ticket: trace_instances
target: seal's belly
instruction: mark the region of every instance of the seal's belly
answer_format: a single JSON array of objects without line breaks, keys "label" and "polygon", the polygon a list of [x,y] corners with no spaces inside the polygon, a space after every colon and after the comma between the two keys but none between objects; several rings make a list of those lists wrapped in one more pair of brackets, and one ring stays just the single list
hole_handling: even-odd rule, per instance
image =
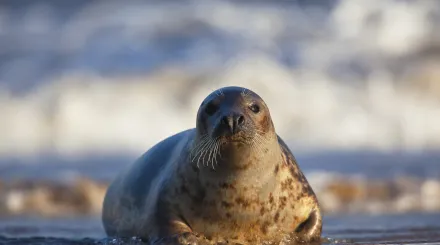
[{"label": "seal's belly", "polygon": [[[206,219],[195,219],[191,225],[194,232],[201,233],[205,235],[209,239],[217,240],[215,239],[239,240],[245,242],[254,242],[262,240],[273,240],[273,237],[280,233],[274,232],[280,229],[278,225],[269,221],[269,219],[260,218],[246,219],[241,219],[234,217],[232,213],[230,217],[214,221],[212,218]],[[253,217],[259,217],[257,215]]]},{"label": "seal's belly", "polygon": [[206,201],[199,205],[193,206],[192,214],[185,218],[193,231],[197,233],[201,233],[210,239],[226,239],[239,240],[247,243],[265,240],[273,240],[283,234],[296,228],[288,224],[293,224],[293,218],[288,212],[284,211],[271,210],[271,204],[267,202],[248,204],[239,199],[234,200],[232,198],[230,202],[218,200],[215,202]]},{"label": "seal's belly", "polygon": [[277,190],[282,187],[277,186],[274,191],[268,193],[264,198],[256,193],[261,193],[260,190],[248,188],[230,189],[220,191],[211,189],[201,201],[197,202],[193,201],[189,206],[184,207],[185,219],[188,224],[194,232],[203,234],[210,239],[216,239],[220,238],[229,239],[238,239],[247,243],[259,241],[282,239],[282,237],[295,231],[299,223],[307,219],[310,207],[310,205],[300,205],[303,200],[297,201],[295,197],[287,191]]}]

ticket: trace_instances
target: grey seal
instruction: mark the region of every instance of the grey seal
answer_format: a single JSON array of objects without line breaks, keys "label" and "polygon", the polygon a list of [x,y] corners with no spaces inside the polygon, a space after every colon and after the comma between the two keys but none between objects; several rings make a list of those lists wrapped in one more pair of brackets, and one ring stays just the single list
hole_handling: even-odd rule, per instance
[{"label": "grey seal", "polygon": [[111,183],[104,198],[102,216],[103,225],[108,236],[119,237],[139,237],[153,244],[210,244],[218,242],[232,241],[243,244],[278,244],[288,241],[312,241],[320,239],[322,228],[322,218],[319,204],[316,196],[298,165],[291,151],[275,130],[268,107],[261,97],[251,90],[239,87],[224,87],[209,94],[201,104],[197,112],[196,127],[181,132],[166,138],[149,149]]}]

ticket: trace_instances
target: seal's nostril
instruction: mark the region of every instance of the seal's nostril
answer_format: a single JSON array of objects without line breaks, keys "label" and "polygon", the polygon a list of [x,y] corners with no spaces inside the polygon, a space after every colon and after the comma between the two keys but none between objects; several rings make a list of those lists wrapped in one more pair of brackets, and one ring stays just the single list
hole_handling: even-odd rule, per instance
[{"label": "seal's nostril", "polygon": [[244,123],[245,119],[243,115],[235,115],[234,114],[227,116],[223,116],[221,119],[221,124],[222,124],[227,127],[230,133],[234,134],[240,130],[240,125],[241,127]]},{"label": "seal's nostril", "polygon": [[244,122],[244,116],[243,115],[239,115],[237,119],[237,125],[242,125]]},{"label": "seal's nostril", "polygon": [[234,131],[234,125],[233,118],[230,116],[223,116],[221,120],[221,123],[226,126],[228,127],[228,128],[231,132],[232,134]]}]

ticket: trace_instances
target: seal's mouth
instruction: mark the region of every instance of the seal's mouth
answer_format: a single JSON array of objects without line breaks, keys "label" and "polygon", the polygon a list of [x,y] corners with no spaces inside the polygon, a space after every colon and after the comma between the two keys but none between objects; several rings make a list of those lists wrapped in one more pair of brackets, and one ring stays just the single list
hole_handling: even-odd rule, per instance
[{"label": "seal's mouth", "polygon": [[251,144],[249,143],[253,140],[249,139],[249,137],[246,137],[239,135],[224,135],[219,137],[219,142],[221,145],[234,144],[238,144],[236,143],[243,144]]}]

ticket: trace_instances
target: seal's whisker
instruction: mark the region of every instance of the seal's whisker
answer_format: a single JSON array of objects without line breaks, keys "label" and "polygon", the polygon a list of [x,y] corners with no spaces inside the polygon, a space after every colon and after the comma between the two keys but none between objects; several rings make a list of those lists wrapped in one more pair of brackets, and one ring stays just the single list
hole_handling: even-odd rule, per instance
[{"label": "seal's whisker", "polygon": [[256,147],[256,141],[255,137],[253,137],[250,143],[251,147],[251,150],[254,151],[258,151]]},{"label": "seal's whisker", "polygon": [[[192,143],[194,144],[190,147],[189,154],[191,160],[195,160],[192,158],[197,154],[195,154],[198,149],[198,148],[200,144],[200,142],[199,142],[196,144]],[[203,139],[203,135],[200,139],[201,142]]]},{"label": "seal's whisker", "polygon": [[201,158],[203,166],[205,166],[205,164],[206,160],[205,162],[206,153],[208,151],[205,150],[200,154],[198,162]]},{"label": "seal's whisker", "polygon": [[212,140],[211,139],[210,145],[208,149],[209,155],[208,154],[208,159],[207,166],[209,166],[209,162],[211,161],[211,162],[213,161],[212,157],[214,152],[214,146],[215,142]]},{"label": "seal's whisker", "polygon": [[203,166],[205,165],[204,161],[205,163],[205,159],[207,151],[207,150],[203,150],[200,154],[198,160],[199,163],[200,159],[202,160]]},{"label": "seal's whisker", "polygon": [[213,166],[215,154],[216,154],[216,144],[215,140],[213,140],[212,147],[210,155],[212,154],[211,161],[211,165]]},{"label": "seal's whisker", "polygon": [[273,155],[275,151],[272,151],[268,150],[267,145],[263,143],[268,141],[267,140],[265,137],[264,137],[260,135],[259,138],[259,139],[262,143],[260,145],[261,150],[262,154],[269,155],[269,156],[273,156]]},{"label": "seal's whisker", "polygon": [[209,138],[205,141],[207,141],[202,148],[200,153],[199,156],[197,163],[201,160],[199,159],[205,160],[206,154],[207,153],[211,143],[211,139]]},{"label": "seal's whisker", "polygon": [[[202,139],[198,145],[196,146],[196,150],[197,149],[193,159],[192,160],[193,162],[198,155],[197,163],[197,167],[199,168],[199,162],[203,154],[209,143],[210,139],[208,136],[203,138],[200,139]],[[204,158],[203,156],[202,161]]]},{"label": "seal's whisker", "polygon": [[209,138],[207,137],[203,139],[197,147],[197,151],[196,151],[195,155],[197,155],[201,152],[202,152],[204,148],[209,142]]},{"label": "seal's whisker", "polygon": [[256,152],[258,154],[262,154],[260,153],[261,151],[258,146],[256,142],[254,141],[252,145],[252,150]]},{"label": "seal's whisker", "polygon": [[258,154],[262,155],[262,153],[261,142],[257,141],[255,141],[255,145],[254,143],[255,148],[258,153]]},{"label": "seal's whisker", "polygon": [[264,142],[267,142],[267,140],[263,137],[260,135],[259,135],[256,137],[257,139],[260,143],[259,145],[261,149],[264,145]]},{"label": "seal's whisker", "polygon": [[199,143],[194,149],[196,153],[195,153],[196,155],[202,151],[204,146],[209,142],[209,136],[207,135],[205,135],[201,137],[199,141],[200,141]]},{"label": "seal's whisker", "polygon": [[202,151],[204,146],[205,146],[209,139],[209,137],[205,135],[200,138],[200,142],[195,146],[191,149],[190,155],[193,155],[192,161],[196,158],[198,154]]},{"label": "seal's whisker", "polygon": [[213,139],[211,145],[210,150],[209,148],[210,152],[210,161],[209,160],[207,164],[209,167],[209,162],[211,162],[211,165],[213,165],[214,159],[216,153],[215,148],[216,150],[216,144],[215,139]]},{"label": "seal's whisker", "polygon": [[256,146],[256,150],[260,153],[258,154],[263,154],[263,144],[264,140],[261,136],[257,134],[258,135],[255,135],[253,139],[254,143],[254,145]]},{"label": "seal's whisker", "polygon": [[[217,145],[218,149],[217,152],[218,150],[218,155],[221,161],[222,156],[221,151],[221,143],[219,139],[217,141]],[[216,161],[216,165],[218,166],[218,161]]]},{"label": "seal's whisker", "polygon": [[220,139],[218,137],[217,140],[219,149],[218,153],[219,157],[223,156],[221,154],[221,150],[220,150],[222,143]]},{"label": "seal's whisker", "polygon": [[208,158],[207,162],[206,163],[207,168],[209,165],[209,163],[211,160],[212,155],[213,151],[214,142],[210,137],[209,143],[205,151],[205,154],[207,154]]},{"label": "seal's whisker", "polygon": [[213,147],[212,154],[213,152],[212,156],[211,165],[213,170],[215,170],[214,165],[214,161],[216,157],[216,148],[217,150],[216,146],[217,148],[216,142],[214,142]]},{"label": "seal's whisker", "polygon": [[[215,159],[214,157],[216,165],[218,166],[217,155],[219,155],[220,151],[220,146],[218,138],[216,138],[215,143]],[[212,163],[212,166],[215,171],[214,163]]]}]

